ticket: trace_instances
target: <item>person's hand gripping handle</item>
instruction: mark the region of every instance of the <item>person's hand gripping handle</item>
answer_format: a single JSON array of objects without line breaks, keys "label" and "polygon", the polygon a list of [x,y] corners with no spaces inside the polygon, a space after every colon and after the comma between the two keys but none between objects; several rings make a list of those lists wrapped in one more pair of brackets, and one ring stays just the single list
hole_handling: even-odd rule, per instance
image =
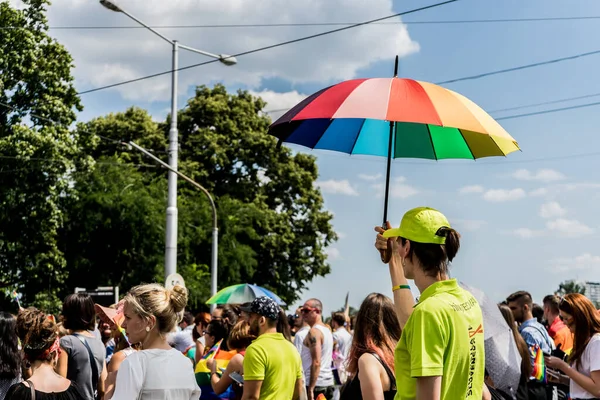
[{"label": "person's hand gripping handle", "polygon": [[390,222],[386,220],[385,227],[376,227],[375,230],[378,234],[377,236],[375,245],[380,254],[381,261],[386,264],[390,262],[392,256],[394,240],[392,237],[388,239],[383,237],[383,233],[386,230],[391,228]]}]

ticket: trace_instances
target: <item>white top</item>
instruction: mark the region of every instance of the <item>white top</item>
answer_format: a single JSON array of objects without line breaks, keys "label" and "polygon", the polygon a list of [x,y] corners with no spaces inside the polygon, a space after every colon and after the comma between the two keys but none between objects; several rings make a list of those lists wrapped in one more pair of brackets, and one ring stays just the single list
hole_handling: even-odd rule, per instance
[{"label": "white top", "polygon": [[343,327],[339,327],[333,334],[333,338],[337,345],[338,351],[343,355],[345,359],[348,359],[349,353],[351,348],[353,336]]},{"label": "white top", "polygon": [[[303,371],[310,371],[311,361],[312,363],[312,358],[308,347],[304,346],[304,342],[310,330],[310,326],[304,326],[297,332],[294,338],[294,344],[300,354],[301,358],[302,366]],[[305,375],[305,384],[308,385],[308,381]],[[308,377],[310,379],[310,373]]]},{"label": "white top", "polygon": [[200,396],[200,389],[196,382],[194,372],[189,360],[180,352],[175,349],[166,350],[158,349],[151,349],[136,352],[127,357],[120,366],[117,376],[113,400],[197,400]]},{"label": "white top", "polygon": [[[321,352],[321,359],[319,376],[318,376],[316,384],[317,387],[326,387],[333,386],[334,382],[332,368],[333,342],[333,337],[328,328],[320,324],[318,324],[313,327],[320,330],[323,336],[323,340]],[[309,348],[304,345],[301,355],[305,378],[307,385],[310,381],[310,368],[312,361]],[[308,352],[308,365],[305,365],[304,358],[305,351]]]},{"label": "white top", "polygon": [[[591,378],[591,372],[600,370],[600,334],[595,334],[590,340],[584,351],[580,360],[579,368],[577,368],[577,371]],[[591,399],[595,397],[580,386],[572,379],[570,381],[570,394],[571,398],[583,398],[581,399],[589,398]]]}]

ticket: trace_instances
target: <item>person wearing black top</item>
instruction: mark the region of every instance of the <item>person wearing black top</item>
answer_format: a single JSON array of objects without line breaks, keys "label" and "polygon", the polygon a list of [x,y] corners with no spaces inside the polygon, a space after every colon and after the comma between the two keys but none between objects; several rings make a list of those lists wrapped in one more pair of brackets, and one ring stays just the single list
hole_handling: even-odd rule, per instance
[{"label": "person wearing black top", "polygon": [[353,340],[348,361],[347,371],[352,375],[346,383],[341,392],[340,400],[353,400],[357,399],[371,400],[378,397],[383,393],[385,400],[392,400],[396,393],[396,387],[394,371],[394,350],[401,334],[400,326],[393,302],[384,295],[377,293],[372,293],[364,300],[356,317],[356,322]]}]

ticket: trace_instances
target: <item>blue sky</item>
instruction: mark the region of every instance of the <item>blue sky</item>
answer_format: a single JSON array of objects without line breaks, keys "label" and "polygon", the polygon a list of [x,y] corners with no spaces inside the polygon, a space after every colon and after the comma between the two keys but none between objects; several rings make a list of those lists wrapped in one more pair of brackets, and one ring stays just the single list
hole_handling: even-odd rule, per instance
[{"label": "blue sky", "polygon": [[[501,121],[502,125],[518,141],[523,151],[501,158],[466,161],[397,160],[392,164],[395,193],[390,202],[390,220],[396,226],[407,209],[425,204],[443,211],[462,234],[462,247],[451,269],[453,276],[483,290],[495,300],[501,300],[514,291],[526,288],[538,302],[564,279],[599,280],[600,252],[597,247],[600,225],[600,215],[596,209],[600,193],[596,150],[600,142],[596,124],[597,106],[575,110]],[[368,26],[240,58],[238,65],[229,68],[216,64],[181,73],[180,105],[192,94],[194,85],[222,82],[231,90],[243,88],[262,95],[270,103],[266,109],[285,108],[326,85],[349,78],[390,76],[395,54],[401,53],[400,76],[438,82],[600,49],[597,20],[467,24],[422,24]],[[373,247],[373,227],[381,222],[383,199],[376,187],[385,171],[385,159],[312,151],[318,158],[321,185],[327,208],[335,214],[334,225],[342,238],[329,249],[332,274],[315,280],[302,298],[319,297],[327,312],[342,306],[346,292],[350,291],[350,302],[356,308],[367,294],[374,291],[392,295],[388,272]],[[314,22],[357,22],[423,6],[434,2],[374,0],[367,5],[360,1],[269,1],[247,4],[226,0],[218,2],[176,0],[168,6],[158,1],[122,0],[120,4],[150,24]],[[169,46],[146,30],[76,31],[52,30],[52,34],[64,43],[74,56],[78,89],[82,90],[169,69]],[[490,111],[499,109],[600,92],[600,80],[597,76],[600,54],[550,65],[446,85]],[[404,17],[403,22],[417,21],[588,16],[600,15],[600,3],[591,1],[519,0],[488,1],[462,0],[452,4]],[[206,29],[195,30],[163,29],[164,34],[181,39],[183,43],[217,53],[234,53],[330,29],[325,27]],[[84,120],[135,105],[148,109],[158,119],[165,116],[169,106],[169,79],[165,77],[81,96],[86,110],[79,117]],[[127,18],[84,0],[56,0],[49,13],[51,26],[82,25],[132,25]],[[492,114],[497,117],[597,101],[593,98],[567,103]],[[206,60],[199,55],[182,54],[181,66]]]}]

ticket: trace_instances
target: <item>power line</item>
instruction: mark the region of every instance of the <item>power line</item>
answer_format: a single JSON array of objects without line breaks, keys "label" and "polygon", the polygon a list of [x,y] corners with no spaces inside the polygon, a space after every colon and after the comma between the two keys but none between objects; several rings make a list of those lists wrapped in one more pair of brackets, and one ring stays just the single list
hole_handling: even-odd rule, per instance
[{"label": "power line", "polygon": [[593,55],[600,54],[600,50],[597,50],[589,52],[581,53],[570,56],[553,59],[515,67],[494,71],[470,76],[438,82],[435,84],[440,85],[458,82],[467,80],[471,80],[478,79],[494,75],[537,67],[541,66],[575,59],[589,56]]},{"label": "power line", "polygon": [[[371,24],[377,22],[430,9],[458,1],[459,0],[448,0],[446,1],[423,7],[367,21],[315,34],[255,49],[232,55],[232,57],[239,57],[267,50],[307,40],[316,38],[335,33]],[[115,87],[148,79],[172,73],[173,70],[163,72],[154,74],[117,83],[104,86],[84,91],[77,93],[80,95],[94,92]],[[214,59],[212,60],[179,68],[176,71],[181,71],[217,62],[220,60]]]},{"label": "power line", "polygon": [[[489,19],[457,20],[404,21],[397,21],[391,22],[387,21],[371,23],[374,25],[394,25],[399,24],[412,25],[457,24],[474,24],[497,23],[528,22],[554,22],[567,21],[596,20],[600,19],[600,16],[572,16],[570,17],[543,17],[521,18]],[[151,25],[150,28],[157,29],[217,29],[224,28],[228,29],[235,28],[267,28],[290,27],[310,27],[333,26],[348,26],[355,25],[357,22],[309,22],[307,23],[267,23],[245,24],[206,24],[184,25]],[[52,26],[48,29],[55,30],[114,30],[147,29],[139,25],[116,25],[114,26]],[[22,27],[8,26],[0,27],[0,30],[23,29]]]},{"label": "power line", "polygon": [[497,120],[504,120],[513,119],[531,116],[546,114],[564,111],[577,109],[590,107],[600,105],[600,102],[592,102],[594,103],[589,103],[578,105],[566,107],[552,109],[534,112],[507,116],[495,118]]},{"label": "power line", "polygon": [[[517,106],[499,109],[491,110],[487,113],[495,113],[509,111],[517,110],[527,108],[553,104],[565,102],[582,99],[600,96],[600,93],[591,94],[561,99],[543,102]],[[277,111],[282,111],[280,110],[274,110]]]}]

